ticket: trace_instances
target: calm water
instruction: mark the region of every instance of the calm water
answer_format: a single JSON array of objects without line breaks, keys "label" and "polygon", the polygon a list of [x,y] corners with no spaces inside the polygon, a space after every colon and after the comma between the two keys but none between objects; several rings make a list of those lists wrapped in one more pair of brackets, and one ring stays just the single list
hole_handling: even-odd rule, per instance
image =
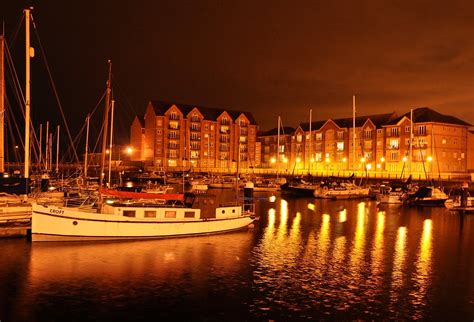
[{"label": "calm water", "polygon": [[271,198],[256,194],[261,199],[256,203],[260,219],[253,230],[215,236],[149,241],[106,243],[69,243],[31,244],[23,240],[0,240],[0,321],[71,320],[129,320],[275,320],[280,321],[314,319],[416,319],[473,321],[474,314],[474,215],[462,217],[440,209],[413,209],[394,206],[378,208],[373,201],[326,201],[309,199]]}]

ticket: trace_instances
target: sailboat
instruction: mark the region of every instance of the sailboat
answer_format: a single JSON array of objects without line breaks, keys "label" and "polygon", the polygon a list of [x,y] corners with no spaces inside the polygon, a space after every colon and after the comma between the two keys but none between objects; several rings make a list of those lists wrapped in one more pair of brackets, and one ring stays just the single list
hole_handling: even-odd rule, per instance
[{"label": "sailboat", "polygon": [[[0,187],[1,192],[0,199],[0,221],[8,223],[29,222],[31,217],[31,206],[27,195],[29,191],[28,185],[29,177],[29,140],[30,118],[30,41],[29,37],[30,9],[25,9],[26,41],[26,76],[25,99],[25,149],[24,172],[23,178],[3,178]],[[2,119],[0,128],[1,164],[1,169],[2,175],[4,170],[4,147],[3,120],[5,108],[4,102],[5,98],[4,61],[4,57],[5,39],[3,34],[1,37],[1,91],[1,115]]]},{"label": "sailboat", "polygon": [[227,232],[244,228],[252,224],[255,218],[254,206],[250,204],[241,205],[237,202],[219,206],[214,196],[197,196],[191,193],[171,194],[162,194],[131,192],[106,189],[104,185],[104,168],[107,133],[108,113],[110,104],[111,86],[111,64],[109,60],[109,69],[106,96],[101,168],[98,199],[68,207],[66,203],[60,206],[44,202],[33,203],[31,236],[33,242],[42,241],[65,241],[142,239],[204,235]]}]

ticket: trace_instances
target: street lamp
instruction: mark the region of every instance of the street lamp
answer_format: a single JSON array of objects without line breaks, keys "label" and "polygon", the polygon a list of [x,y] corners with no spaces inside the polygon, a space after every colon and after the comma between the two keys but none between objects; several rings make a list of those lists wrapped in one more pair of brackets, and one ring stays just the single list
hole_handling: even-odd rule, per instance
[{"label": "street lamp", "polygon": [[431,176],[432,168],[432,163],[433,159],[432,156],[428,156],[427,158],[427,162],[428,161],[430,165],[429,166],[429,177]]},{"label": "street lamp", "polygon": [[326,155],[325,161],[326,165],[326,169],[327,175],[328,177],[328,171],[330,160],[328,152]]},{"label": "street lamp", "polygon": [[383,177],[383,173],[385,169],[385,164],[384,166],[385,162],[385,158],[383,157],[381,157],[380,160],[381,164],[380,168],[382,169],[382,175]]}]

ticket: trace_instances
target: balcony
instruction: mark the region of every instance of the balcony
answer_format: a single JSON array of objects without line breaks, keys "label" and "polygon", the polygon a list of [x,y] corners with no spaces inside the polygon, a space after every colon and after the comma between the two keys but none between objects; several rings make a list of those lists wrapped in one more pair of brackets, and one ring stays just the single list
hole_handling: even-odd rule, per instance
[{"label": "balcony", "polygon": [[413,148],[418,149],[426,149],[427,147],[427,143],[414,143],[413,146]]},{"label": "balcony", "polygon": [[169,115],[169,119],[172,120],[179,120],[179,116],[177,114],[173,114],[173,113]]},{"label": "balcony", "polygon": [[414,131],[413,134],[414,132],[414,136],[419,136],[424,137],[428,135],[426,131]]},{"label": "balcony", "polygon": [[230,139],[229,138],[221,137],[219,141],[221,143],[230,143]]},{"label": "balcony", "polygon": [[193,132],[199,132],[201,131],[201,127],[199,126],[193,126],[193,124],[190,128],[190,131]]},{"label": "balcony", "polygon": [[399,148],[399,146],[389,145],[387,145],[386,148],[388,150],[398,150]]},{"label": "balcony", "polygon": [[172,125],[171,122],[168,126],[168,129],[172,131],[179,131],[179,125]]},{"label": "balcony", "polygon": [[198,136],[191,136],[190,139],[192,141],[199,141],[202,139]]},{"label": "balcony", "polygon": [[179,140],[180,138],[180,136],[176,134],[171,133],[168,135],[168,139],[173,140]]},{"label": "balcony", "polygon": [[179,145],[175,144],[170,144],[172,143],[168,144],[168,149],[175,150],[179,149]]}]

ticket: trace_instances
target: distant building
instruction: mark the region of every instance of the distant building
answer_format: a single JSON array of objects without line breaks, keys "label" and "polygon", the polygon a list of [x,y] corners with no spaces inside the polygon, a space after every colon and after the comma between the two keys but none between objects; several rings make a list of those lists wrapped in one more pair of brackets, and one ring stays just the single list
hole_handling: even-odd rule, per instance
[{"label": "distant building", "polygon": [[[288,170],[290,166],[290,161],[292,154],[291,144],[292,136],[295,130],[293,127],[282,127],[280,130],[280,134],[278,137],[278,127],[264,132],[259,132],[258,137],[258,141],[261,145],[261,160],[260,167],[265,168],[277,167],[281,169]],[[277,152],[278,148],[278,142],[279,144],[279,152]]]},{"label": "distant building", "polygon": [[137,116],[131,125],[131,146],[135,152],[132,159],[150,162],[155,166],[171,170],[175,169],[192,168],[203,170],[234,171],[238,166],[243,169],[253,167],[258,159],[256,155],[256,145],[257,125],[251,113],[226,109],[213,108],[159,101],[151,101],[148,105],[143,120]]},{"label": "distant building", "polygon": [[[465,173],[470,169],[474,169],[474,158],[473,154],[474,134],[468,131],[470,124],[455,117],[441,114],[427,107],[413,109],[413,128],[410,119],[410,112],[401,116],[391,113],[355,117],[355,130],[352,118],[334,119],[311,122],[311,131],[308,123],[302,123],[292,132],[281,135],[279,153],[277,152],[275,130],[261,133],[258,139],[262,144],[262,167],[276,170],[282,166],[271,162],[274,158],[288,159],[287,169],[292,169],[302,172],[308,172],[333,174],[360,171],[396,176],[411,173],[421,177],[435,177],[440,173]],[[410,155],[410,134],[413,130],[413,136]]]}]

